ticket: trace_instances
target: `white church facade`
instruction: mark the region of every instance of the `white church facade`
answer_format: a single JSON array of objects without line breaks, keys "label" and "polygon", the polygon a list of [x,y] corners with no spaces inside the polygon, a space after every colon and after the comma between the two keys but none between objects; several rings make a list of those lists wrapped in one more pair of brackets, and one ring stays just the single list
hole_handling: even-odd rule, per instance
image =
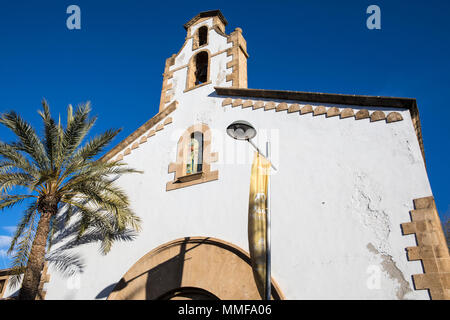
[{"label": "white church facade", "polygon": [[142,230],[130,241],[117,241],[108,255],[100,255],[96,241],[69,249],[69,253],[78,257],[83,267],[71,276],[65,275],[50,263],[45,270],[41,288],[47,299],[261,299],[255,284],[249,256],[248,223],[249,184],[254,149],[246,142],[234,140],[226,134],[226,128],[235,120],[246,120],[258,131],[253,143],[264,151],[266,141],[270,141],[272,150],[271,200],[272,299],[450,299],[450,259],[427,174],[418,108],[415,99],[251,89],[247,89],[247,46],[241,28],[226,34],[226,20],[219,10],[200,13],[184,25],[187,35],[181,50],[166,60],[159,112],[106,154],[104,160],[120,159],[144,173],[120,177],[116,183],[129,194],[132,208],[142,218]]}]

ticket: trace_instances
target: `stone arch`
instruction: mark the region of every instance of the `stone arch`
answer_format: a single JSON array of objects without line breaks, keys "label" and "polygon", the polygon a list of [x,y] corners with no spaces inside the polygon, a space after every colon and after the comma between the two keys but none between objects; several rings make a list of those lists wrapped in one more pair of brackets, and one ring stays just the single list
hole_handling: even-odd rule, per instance
[{"label": "stone arch", "polygon": [[193,89],[211,83],[210,73],[211,65],[211,54],[208,49],[204,49],[195,53],[191,58],[188,64],[186,87],[185,91]]},{"label": "stone arch", "polygon": [[219,300],[219,298],[210,292],[206,290],[200,288],[192,287],[180,287],[182,288],[177,288],[169,291],[156,299],[159,300]]},{"label": "stone arch", "polygon": [[193,46],[192,50],[195,50],[203,46],[204,46],[208,45],[209,35],[209,29],[207,25],[203,25],[199,27],[198,27],[193,37]]},{"label": "stone arch", "polygon": [[[162,245],[154,249],[142,257],[128,270],[109,295],[108,300],[136,299],[141,300],[170,299],[178,297],[189,299],[204,299],[241,300],[261,300],[253,276],[249,254],[237,246],[218,239],[207,237],[186,237]],[[284,298],[277,284],[272,278],[272,297],[277,300]]]}]

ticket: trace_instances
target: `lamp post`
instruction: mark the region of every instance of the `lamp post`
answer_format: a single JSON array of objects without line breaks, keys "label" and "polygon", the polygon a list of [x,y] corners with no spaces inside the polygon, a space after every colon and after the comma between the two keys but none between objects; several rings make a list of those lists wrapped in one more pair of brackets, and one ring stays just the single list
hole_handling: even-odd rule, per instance
[{"label": "lamp post", "polygon": [[[227,134],[231,137],[237,140],[245,140],[249,142],[256,150],[260,154],[264,156],[270,163],[271,167],[275,170],[277,170],[270,161],[270,143],[268,140],[266,143],[266,156],[259,150],[259,148],[250,140],[255,137],[257,133],[256,129],[248,122],[242,120],[238,120],[230,124],[227,128]],[[270,167],[269,169],[268,177],[267,194],[266,217],[266,278],[265,280],[266,284],[265,299],[270,301],[271,297],[271,229],[271,221],[270,198]]]}]

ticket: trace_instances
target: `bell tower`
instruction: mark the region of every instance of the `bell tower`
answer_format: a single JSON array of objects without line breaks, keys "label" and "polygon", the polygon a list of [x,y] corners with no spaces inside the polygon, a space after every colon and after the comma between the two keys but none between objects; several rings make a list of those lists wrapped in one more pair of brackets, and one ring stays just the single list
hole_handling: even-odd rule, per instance
[{"label": "bell tower", "polygon": [[242,34],[242,28],[236,28],[231,34],[226,34],[225,29],[227,21],[219,10],[213,10],[200,13],[183,25],[186,31],[185,41],[179,52],[166,59],[160,103],[160,113],[169,104],[176,100],[178,95],[196,92],[203,92],[199,89],[206,86],[211,92],[215,86],[243,88],[247,88],[247,60],[248,56],[246,42]]}]

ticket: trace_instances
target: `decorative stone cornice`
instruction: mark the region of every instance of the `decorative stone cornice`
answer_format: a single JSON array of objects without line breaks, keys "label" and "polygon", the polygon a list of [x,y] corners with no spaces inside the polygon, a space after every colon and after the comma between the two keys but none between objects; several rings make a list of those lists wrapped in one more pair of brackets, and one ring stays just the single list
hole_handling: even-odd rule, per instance
[{"label": "decorative stone cornice", "polygon": [[416,290],[428,289],[432,300],[450,300],[450,257],[449,252],[439,216],[435,205],[434,198],[431,196],[414,200],[414,209],[410,213],[412,222],[403,223],[401,226],[404,235],[414,234],[416,238],[417,246],[406,248],[408,260],[412,261],[421,260],[424,271],[424,274],[417,274],[413,275],[414,284]]},{"label": "decorative stone cornice", "polygon": [[[285,100],[342,105],[353,106],[381,107],[409,109],[414,127],[422,153],[425,165],[426,165],[423,140],[422,136],[420,120],[416,99],[391,97],[339,94],[319,93],[296,91],[256,89],[238,88],[234,87],[215,87],[217,94],[222,96],[235,97],[254,99],[270,99]],[[358,120],[368,117],[368,112],[362,110],[354,117]],[[399,121],[399,117],[395,115],[388,116],[387,122],[392,122]],[[340,113],[340,118],[352,117],[350,110]],[[375,120],[376,116],[373,121],[380,121]]]},{"label": "decorative stone cornice", "polygon": [[390,112],[387,117],[384,112],[379,110],[374,111],[371,113],[366,109],[362,109],[356,112],[351,108],[328,107],[321,105],[317,106],[307,105],[303,105],[295,103],[290,104],[283,102],[280,103],[272,101],[262,101],[244,100],[240,98],[236,99],[226,98],[222,102],[223,107],[231,105],[232,108],[242,106],[242,108],[246,108],[250,107],[254,110],[262,108],[266,111],[274,110],[277,112],[287,111],[287,113],[303,115],[309,113],[313,113],[314,116],[324,115],[328,118],[338,116],[342,119],[353,117],[358,120],[370,118],[370,122],[374,122],[382,120],[386,120],[387,123],[397,122],[403,120],[402,115],[398,112]]}]

